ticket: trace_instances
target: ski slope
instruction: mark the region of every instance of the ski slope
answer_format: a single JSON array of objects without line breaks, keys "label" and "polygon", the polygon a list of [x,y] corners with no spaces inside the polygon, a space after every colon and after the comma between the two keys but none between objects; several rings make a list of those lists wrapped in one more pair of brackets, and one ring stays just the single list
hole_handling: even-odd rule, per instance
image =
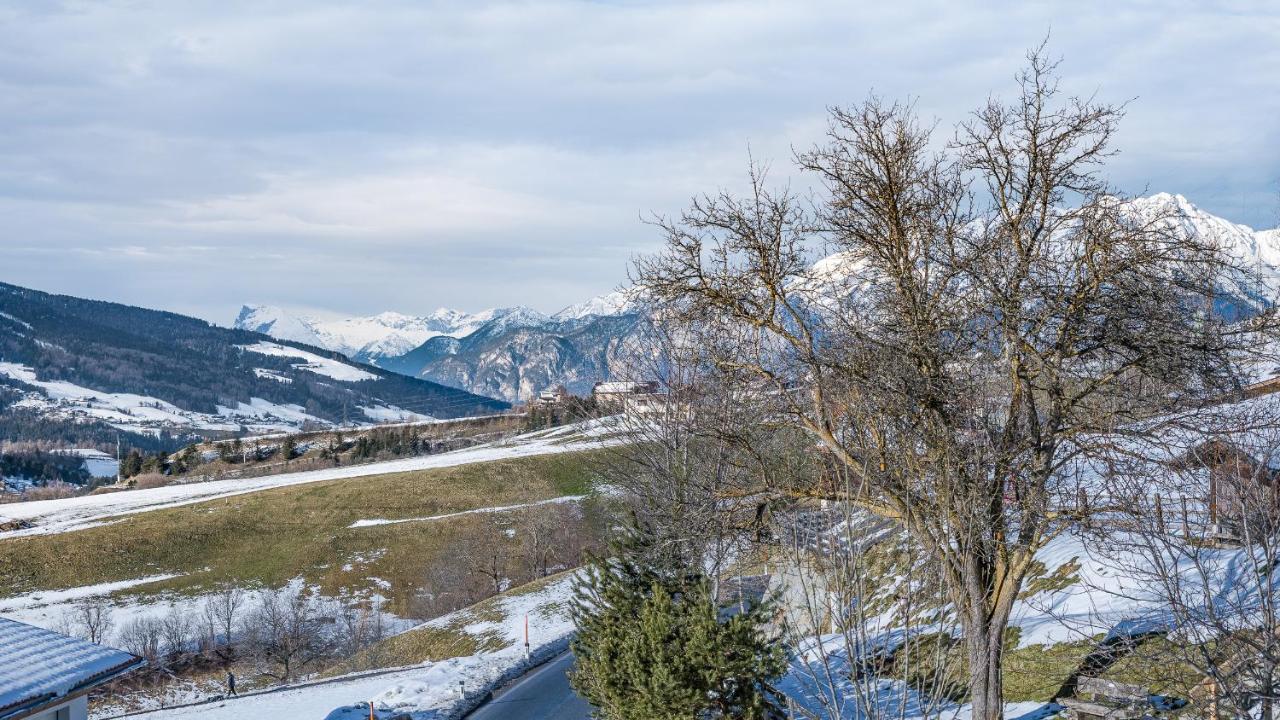
[{"label": "ski slope", "polygon": [[19,520],[32,523],[34,527],[0,533],[0,539],[74,531],[102,524],[118,516],[174,507],[274,488],[324,481],[462,465],[481,462],[586,450],[623,441],[616,437],[603,437],[606,424],[595,421],[521,435],[511,439],[446,453],[366,464],[242,479],[230,479],[50,500],[16,503],[0,505],[0,522]]}]

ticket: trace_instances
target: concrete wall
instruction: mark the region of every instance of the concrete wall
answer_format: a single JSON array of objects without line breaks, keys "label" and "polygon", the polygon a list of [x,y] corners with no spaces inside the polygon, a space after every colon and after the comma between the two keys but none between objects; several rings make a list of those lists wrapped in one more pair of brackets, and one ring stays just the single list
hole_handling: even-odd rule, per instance
[{"label": "concrete wall", "polygon": [[87,720],[87,696],[82,695],[67,703],[44,711],[38,714],[30,716],[28,720]]}]

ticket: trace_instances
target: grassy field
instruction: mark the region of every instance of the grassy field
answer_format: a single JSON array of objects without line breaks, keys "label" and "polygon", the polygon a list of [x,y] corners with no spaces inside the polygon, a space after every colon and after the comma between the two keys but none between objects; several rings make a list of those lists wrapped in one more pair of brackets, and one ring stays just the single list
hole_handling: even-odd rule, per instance
[{"label": "grassy field", "polygon": [[[407,614],[409,600],[423,585],[423,568],[434,562],[452,562],[441,554],[453,552],[492,521],[486,513],[443,520],[349,528],[355,520],[422,517],[493,506],[516,504],[588,492],[593,485],[595,452],[581,452],[498,461],[404,473],[339,480],[276,489],[170,509],[125,516],[106,525],[70,533],[0,541],[0,596],[133,579],[160,573],[178,573],[180,577],[130,589],[129,594],[149,594],[164,591],[199,592],[226,580],[241,585],[280,585],[300,575],[327,594],[377,592],[390,599],[389,611]],[[584,503],[585,522],[591,523],[592,502]]]}]

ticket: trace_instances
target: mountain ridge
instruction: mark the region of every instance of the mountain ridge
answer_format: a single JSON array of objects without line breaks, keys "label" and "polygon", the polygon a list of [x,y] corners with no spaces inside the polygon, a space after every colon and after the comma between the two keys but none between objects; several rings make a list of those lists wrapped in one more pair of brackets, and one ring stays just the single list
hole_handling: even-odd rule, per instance
[{"label": "mountain ridge", "polygon": [[223,328],[183,315],[121,304],[57,295],[0,282],[0,439],[57,439],[101,444],[119,431],[138,438],[183,435],[209,436],[402,419],[421,420],[497,412],[508,407],[505,402],[351,361],[340,353],[246,330]]},{"label": "mountain ridge", "polygon": [[[638,339],[642,330],[642,299],[633,287],[597,296],[548,316],[523,306],[490,310],[468,316],[476,322],[465,328],[454,324],[458,332],[436,334],[405,350],[407,343],[386,343],[374,354],[366,344],[355,356],[384,368],[512,401],[526,400],[548,385],[565,384],[573,392],[586,393],[595,381],[610,379],[619,372],[624,348]],[[1260,231],[1207,213],[1179,194],[1159,193],[1129,200],[1138,216],[1159,217],[1183,230],[1216,240],[1244,266],[1254,268],[1267,279],[1272,296],[1280,287],[1280,228]],[[1275,305],[1275,298],[1262,296],[1227,277],[1220,310],[1234,317]],[[815,261],[809,281],[816,290],[826,283],[850,278],[846,259],[839,253]],[[288,336],[295,319],[281,316],[279,330],[267,328],[268,335]]]}]

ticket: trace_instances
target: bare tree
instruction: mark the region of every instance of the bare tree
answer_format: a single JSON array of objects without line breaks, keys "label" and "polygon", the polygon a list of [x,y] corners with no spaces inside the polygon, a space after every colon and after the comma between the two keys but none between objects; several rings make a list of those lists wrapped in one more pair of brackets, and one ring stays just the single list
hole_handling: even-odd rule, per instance
[{"label": "bare tree", "polygon": [[235,656],[235,634],[238,627],[238,617],[244,602],[244,594],[241,589],[229,583],[223,583],[215,593],[206,598],[203,610],[204,621],[210,635],[209,644],[216,649],[217,655],[224,665],[230,662]]},{"label": "bare tree", "polygon": [[1112,575],[1126,582],[1091,589],[1119,596],[1146,614],[1134,619],[1144,632],[1168,634],[1168,643],[1149,643],[1135,650],[1147,666],[1158,669],[1152,681],[1179,684],[1165,689],[1196,701],[1209,716],[1273,718],[1280,695],[1280,484],[1280,410],[1273,398],[1266,397],[1236,405],[1218,407],[1211,415],[1197,413],[1190,423],[1166,421],[1170,429],[1158,437],[1124,440],[1106,460],[1106,515],[1090,525],[1091,553],[1104,560]]},{"label": "bare tree", "polygon": [[64,613],[63,623],[68,629],[70,633],[94,643],[105,643],[110,635],[114,624],[111,607],[107,598],[99,596],[85,598],[76,602],[69,610]]},{"label": "bare tree", "polygon": [[[336,622],[336,635],[337,653],[345,660],[349,662],[382,640],[387,635],[383,617],[378,603],[372,601],[358,602],[338,603],[333,612]],[[366,667],[378,667],[377,658],[365,657]]]},{"label": "bare tree", "polygon": [[243,591],[234,585],[224,584],[212,595],[206,599],[205,612],[212,620],[224,644],[231,644],[237,626],[236,622],[238,614],[244,601]]},{"label": "bare tree", "polygon": [[261,674],[286,683],[297,674],[329,654],[328,642],[309,596],[299,588],[288,586],[277,590],[262,592],[257,605],[243,617],[245,639]]},{"label": "bare tree", "polygon": [[[746,197],[725,193],[696,199],[678,219],[659,218],[666,250],[636,262],[635,279],[653,299],[656,313],[708,351],[708,365],[718,377],[747,377],[772,390],[778,424],[804,431],[852,480],[846,488],[814,475],[763,474],[738,496],[824,499],[852,504],[903,526],[938,567],[964,635],[974,718],[993,719],[1002,714],[1003,650],[1008,619],[1037,551],[1069,525],[1060,500],[1075,485],[1068,476],[1071,458],[1089,452],[1090,439],[1150,416],[1239,388],[1239,361],[1257,340],[1209,311],[1222,277],[1253,279],[1209,239],[1189,236],[1167,217],[1139,212],[1099,176],[1122,112],[1116,107],[1060,96],[1052,62],[1036,51],[1019,77],[1019,95],[1007,105],[993,99],[957,127],[953,140],[937,153],[933,130],[917,121],[912,106],[871,100],[856,108],[833,108],[827,142],[797,157],[799,165],[819,177],[826,191],[810,206],[788,190],[770,191],[755,167]],[[1252,329],[1270,329],[1270,315]]]},{"label": "bare tree", "polygon": [[485,513],[479,520],[479,532],[463,546],[461,559],[470,572],[483,579],[488,590],[484,596],[495,595],[505,590],[510,579],[508,567],[515,549],[514,539],[516,530],[503,520],[501,513]]},{"label": "bare tree", "polygon": [[185,610],[175,603],[171,603],[167,613],[159,620],[164,646],[165,655],[179,655],[187,651],[191,641],[192,623]]},{"label": "bare tree", "polygon": [[126,650],[153,663],[157,663],[160,657],[162,638],[162,630],[161,623],[153,617],[144,615],[136,617],[125,623],[120,632],[120,642]]}]

